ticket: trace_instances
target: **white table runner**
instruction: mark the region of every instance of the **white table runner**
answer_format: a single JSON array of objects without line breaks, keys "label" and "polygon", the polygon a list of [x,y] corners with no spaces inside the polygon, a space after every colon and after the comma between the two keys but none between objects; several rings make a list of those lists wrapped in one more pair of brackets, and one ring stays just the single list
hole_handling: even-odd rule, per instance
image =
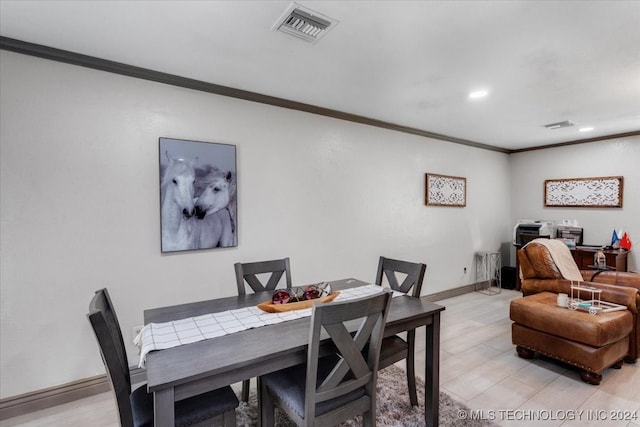
[{"label": "white table runner", "polygon": [[[249,329],[288,321],[310,316],[312,308],[278,313],[267,313],[254,306],[221,312],[208,314],[164,323],[151,323],[145,326],[134,339],[134,344],[140,348],[140,356],[139,367],[144,369],[146,362],[146,356],[150,351],[166,349],[199,341],[217,337]],[[360,298],[380,293],[384,288],[378,285],[371,284],[363,286],[341,290],[339,294],[334,301],[343,301]],[[393,291],[393,297],[405,295],[399,292]]]}]

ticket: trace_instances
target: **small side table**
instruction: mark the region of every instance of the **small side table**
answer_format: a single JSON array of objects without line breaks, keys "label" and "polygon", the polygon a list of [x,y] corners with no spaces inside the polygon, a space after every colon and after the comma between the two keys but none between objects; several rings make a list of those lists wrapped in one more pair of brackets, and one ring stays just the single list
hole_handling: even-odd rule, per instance
[{"label": "small side table", "polygon": [[[501,252],[476,252],[475,255],[476,276],[475,291],[477,291],[489,295],[493,295],[501,293]],[[478,289],[478,285],[487,283],[487,287]],[[492,283],[495,279],[496,285],[496,290],[492,289]]]}]

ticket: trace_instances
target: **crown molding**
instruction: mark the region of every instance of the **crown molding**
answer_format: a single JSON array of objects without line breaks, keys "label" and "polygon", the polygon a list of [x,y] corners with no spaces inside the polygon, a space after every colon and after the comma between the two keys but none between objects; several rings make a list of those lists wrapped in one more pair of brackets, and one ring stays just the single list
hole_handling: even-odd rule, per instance
[{"label": "crown molding", "polygon": [[91,56],[6,37],[0,35],[0,49],[60,62],[112,73],[204,92],[308,113],[404,133],[487,150],[509,154],[578,144],[617,138],[640,135],[640,130],[631,132],[577,140],[512,150],[494,146],[470,140],[463,139],[362,116],[281,98],[188,78]]}]

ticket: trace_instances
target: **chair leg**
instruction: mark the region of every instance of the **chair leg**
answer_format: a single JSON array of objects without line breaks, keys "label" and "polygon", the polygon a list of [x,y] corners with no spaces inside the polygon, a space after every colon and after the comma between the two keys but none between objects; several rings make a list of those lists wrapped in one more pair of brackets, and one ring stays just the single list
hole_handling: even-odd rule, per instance
[{"label": "chair leg", "polygon": [[407,380],[409,395],[410,402],[411,406],[418,406],[417,392],[416,390],[415,367],[415,330],[408,331],[407,339],[409,344],[408,354],[406,361],[406,366]]},{"label": "chair leg", "polygon": [[235,427],[236,425],[236,415],[235,408],[234,410],[230,410],[224,413],[223,416],[224,427]]},{"label": "chair leg", "polygon": [[375,410],[370,410],[362,414],[363,422],[363,427],[374,427],[376,424]]},{"label": "chair leg", "polygon": [[257,381],[258,393],[258,406],[260,421],[261,421],[260,426],[263,427],[273,427],[275,422],[274,413],[275,407],[273,399],[271,395],[266,386],[263,385],[259,377]]},{"label": "chair leg", "polygon": [[410,353],[407,358],[406,363],[407,382],[408,386],[409,396],[411,406],[418,406],[417,394],[416,387],[415,373],[414,356]]},{"label": "chair leg", "polygon": [[248,402],[249,398],[250,388],[250,380],[244,380],[242,383],[241,401]]}]

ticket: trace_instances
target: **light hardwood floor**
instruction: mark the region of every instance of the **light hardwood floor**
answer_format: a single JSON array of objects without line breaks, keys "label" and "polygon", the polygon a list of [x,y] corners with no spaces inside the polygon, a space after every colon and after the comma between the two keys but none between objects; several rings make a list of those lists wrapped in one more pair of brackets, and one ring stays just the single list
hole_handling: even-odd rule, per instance
[{"label": "light hardwood floor", "polygon": [[[456,399],[468,405],[472,411],[467,416],[490,418],[504,426],[615,426],[640,427],[640,363],[623,365],[621,370],[609,369],[604,372],[601,386],[591,386],[582,382],[576,372],[566,366],[547,359],[523,360],[518,358],[510,339],[509,301],[520,297],[520,292],[504,290],[498,295],[471,293],[437,302],[447,308],[442,314],[441,331],[441,389]],[[111,393],[105,393],[66,404],[0,422],[1,427],[20,426],[40,427],[49,426],[118,426],[115,404]],[[421,377],[424,373],[424,330],[418,330],[417,372]],[[611,418],[624,414],[624,410],[634,414],[639,418],[633,421],[616,421]]]},{"label": "light hardwood floor", "polygon": [[[565,365],[546,359],[523,360],[518,357],[511,342],[511,322],[509,318],[509,302],[513,299],[522,297],[520,291],[504,290],[499,294],[490,296],[480,293],[466,294],[438,302],[447,308],[442,314],[440,386],[443,391],[475,410],[475,414],[494,421],[504,426],[583,426],[587,425],[640,427],[640,363],[623,365],[621,370],[609,369],[603,373],[603,382],[598,386],[589,385],[581,381],[577,372]],[[637,418],[633,421],[618,421],[610,419],[630,410]],[[417,360],[417,366],[424,366],[424,349]],[[420,332],[416,336],[424,338]]]}]

